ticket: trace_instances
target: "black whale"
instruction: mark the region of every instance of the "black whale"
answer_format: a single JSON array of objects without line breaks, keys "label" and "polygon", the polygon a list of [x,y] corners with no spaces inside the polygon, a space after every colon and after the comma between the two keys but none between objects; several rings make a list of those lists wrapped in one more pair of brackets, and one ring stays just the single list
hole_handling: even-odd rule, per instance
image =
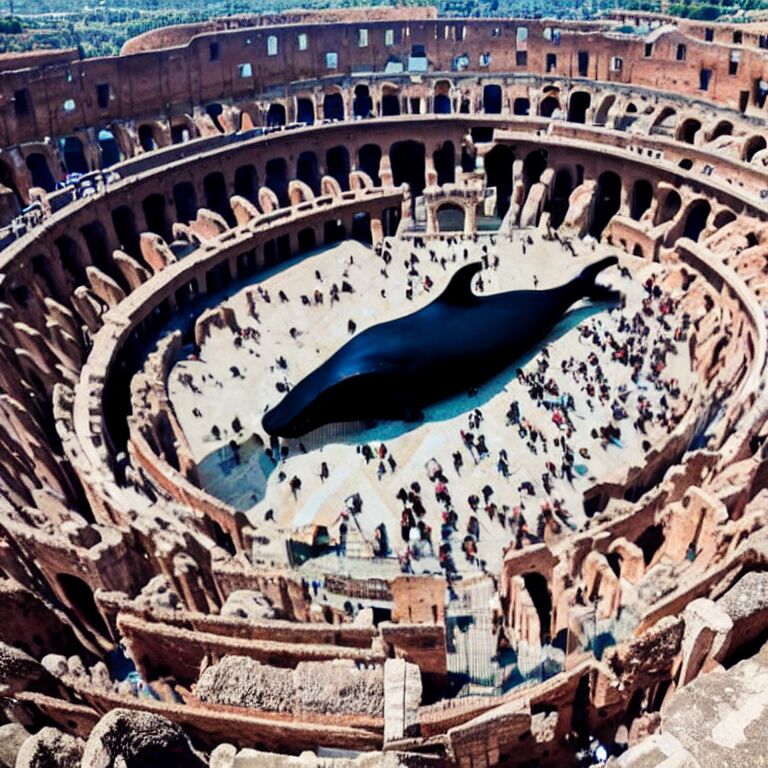
[{"label": "black whale", "polygon": [[402,318],[374,326],[357,335],[287,393],[281,402],[263,416],[262,426],[269,435],[288,438],[299,437],[328,423],[390,419],[418,420],[424,406],[479,385],[496,374],[542,339],[574,303],[582,298],[601,299],[615,297],[615,293],[593,281],[601,271],[619,262],[613,255],[591,265],[566,284],[553,289],[512,291],[481,297],[471,291],[472,277],[483,268],[480,263],[470,263],[458,270],[443,293],[425,308]]}]

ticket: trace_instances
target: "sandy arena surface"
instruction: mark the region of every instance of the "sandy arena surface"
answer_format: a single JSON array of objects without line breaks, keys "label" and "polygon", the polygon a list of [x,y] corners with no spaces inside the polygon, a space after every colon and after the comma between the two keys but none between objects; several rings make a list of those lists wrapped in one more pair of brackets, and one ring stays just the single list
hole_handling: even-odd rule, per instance
[{"label": "sandy arena surface", "polygon": [[[543,530],[537,524],[542,502],[560,501],[569,514],[544,530],[547,537],[584,524],[583,494],[597,481],[621,480],[629,464],[643,464],[643,440],[655,446],[668,432],[656,417],[645,424],[645,435],[634,427],[639,396],[645,396],[655,417],[664,410],[661,399],[665,392],[648,380],[652,357],[647,353],[637,384],[631,379],[632,368],[614,359],[610,345],[604,350],[579,332],[585,326],[624,339],[633,334],[618,330],[622,314],[629,320],[643,306],[644,282],[651,274],[663,279],[665,266],[623,257],[631,277],[613,266],[598,281],[619,289],[626,296],[626,309],[590,308],[559,326],[554,338],[539,347],[521,367],[527,375],[537,371],[545,345],[550,356],[543,380],[555,379],[559,394],[545,393],[544,400],[554,404],[562,396],[572,395],[572,432],[566,442],[575,459],[572,481],[561,476],[564,453],[554,441],[566,436],[567,425],[556,425],[551,411],[532,399],[528,386],[517,378],[515,365],[473,397],[463,395],[428,412],[425,422],[416,424],[381,424],[364,432],[359,425],[333,426],[288,443],[289,456],[275,465],[258,445],[258,438],[269,444],[260,422],[264,411],[281,400],[278,383],[295,384],[351,338],[347,323],[353,319],[357,333],[374,324],[411,313],[435,299],[461,263],[487,256],[489,268],[480,273],[486,294],[507,290],[555,287],[577,274],[584,266],[618,249],[574,240],[569,248],[532,230],[514,232],[512,239],[481,237],[478,242],[432,242],[416,250],[408,241],[388,240],[392,261],[385,270],[384,260],[359,242],[349,241],[321,251],[259,284],[269,293],[269,304],[252,285],[229,299],[241,329],[253,328],[256,333],[236,347],[233,331],[213,329],[197,358],[179,361],[169,377],[170,396],[209,491],[246,512],[263,531],[269,509],[278,528],[294,529],[314,523],[328,526],[336,537],[346,497],[358,492],[363,503],[357,519],[364,537],[372,542],[375,527],[384,522],[392,552],[402,554],[400,489],[417,482],[436,554],[445,506],[438,501],[426,467],[433,458],[441,465],[456,516],[453,555],[458,570],[475,570],[482,559],[493,572],[500,568],[503,550],[518,534],[517,514],[523,513],[531,537]],[[676,378],[683,394],[694,384],[687,344],[674,342],[660,379]],[[608,424],[621,387],[627,418],[613,422],[621,428],[620,445],[593,437],[591,431]],[[460,550],[472,512],[467,498],[479,497],[477,558],[471,562]],[[607,399],[586,392],[596,367],[589,354],[595,354],[610,386]],[[648,345],[673,334],[660,325],[657,299],[651,316],[643,316],[649,328]],[[482,459],[462,443],[460,430],[484,437],[488,452]],[[506,423],[511,402],[517,401],[527,434],[521,436],[520,425]],[[406,298],[410,253],[417,253],[412,301]],[[383,441],[388,454],[366,461],[359,446],[367,442],[375,453]],[[330,288],[347,281],[355,292],[340,291],[338,302],[330,302]],[[668,413],[684,409],[684,395],[675,400],[666,392]],[[549,492],[543,485],[548,461],[556,465]],[[239,466],[229,445],[232,439],[241,445]],[[483,413],[480,424],[469,424],[475,406]],[[499,464],[500,451],[506,451],[507,478]],[[587,364],[587,377],[573,372],[582,360]],[[297,476],[302,486],[294,495],[289,482]],[[452,456],[459,451],[463,464],[457,473]],[[195,388],[181,382],[179,374],[190,374]],[[492,488],[488,513],[482,490]],[[668,327],[678,327],[681,317],[672,314]],[[330,471],[326,480],[319,477],[323,461]],[[575,363],[564,373],[561,363],[573,357]],[[322,292],[323,304],[314,303],[314,290]],[[531,427],[540,434],[531,450]],[[429,291],[423,286],[426,274],[434,283]],[[245,294],[256,297],[252,312]],[[534,495],[520,486],[531,482]]]}]

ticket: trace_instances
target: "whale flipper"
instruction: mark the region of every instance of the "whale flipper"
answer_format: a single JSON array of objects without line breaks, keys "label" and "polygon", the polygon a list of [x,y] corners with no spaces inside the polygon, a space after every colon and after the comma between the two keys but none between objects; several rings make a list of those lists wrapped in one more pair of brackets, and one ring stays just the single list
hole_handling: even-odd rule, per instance
[{"label": "whale flipper", "polygon": [[618,264],[618,258],[615,256],[608,256],[584,268],[579,275],[575,278],[574,282],[578,284],[583,295],[594,300],[602,300],[615,297],[616,292],[594,282],[599,273],[612,266]]},{"label": "whale flipper", "polygon": [[475,275],[482,270],[482,262],[472,262],[460,268],[453,276],[448,285],[435,301],[455,305],[467,305],[476,302],[479,298],[472,292],[472,282]]}]

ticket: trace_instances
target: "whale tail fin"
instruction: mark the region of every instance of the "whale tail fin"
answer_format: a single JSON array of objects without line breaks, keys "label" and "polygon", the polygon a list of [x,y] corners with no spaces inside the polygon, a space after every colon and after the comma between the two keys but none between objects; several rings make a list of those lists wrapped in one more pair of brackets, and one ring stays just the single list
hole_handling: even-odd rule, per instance
[{"label": "whale tail fin", "polygon": [[598,261],[584,268],[575,280],[584,296],[594,300],[605,300],[614,299],[618,296],[617,292],[604,286],[597,284],[595,281],[599,273],[612,266],[618,264],[618,258],[615,256],[609,256]]}]

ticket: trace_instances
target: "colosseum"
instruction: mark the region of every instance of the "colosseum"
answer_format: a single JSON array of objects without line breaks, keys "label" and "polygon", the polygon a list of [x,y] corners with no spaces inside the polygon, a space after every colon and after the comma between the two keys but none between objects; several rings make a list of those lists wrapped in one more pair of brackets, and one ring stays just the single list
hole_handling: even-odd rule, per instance
[{"label": "colosseum", "polygon": [[[765,766],[768,737],[768,140],[768,23],[717,24],[619,12],[594,22],[442,17],[426,7],[310,12],[228,19],[151,31],[128,41],[119,57],[80,59],[74,49],[3,55],[0,60],[0,765],[19,768],[377,766],[695,768]],[[445,303],[474,307],[468,356],[500,334],[521,338],[526,327],[503,328],[479,308],[503,291],[534,320],[559,287],[602,258],[601,289],[585,291],[494,376],[398,419],[334,419],[288,438],[266,433],[262,417],[338,350],[375,326]],[[388,395],[365,379],[336,404],[351,413]],[[423,356],[457,343],[446,322],[432,325]],[[419,380],[435,392],[472,364]]]}]

